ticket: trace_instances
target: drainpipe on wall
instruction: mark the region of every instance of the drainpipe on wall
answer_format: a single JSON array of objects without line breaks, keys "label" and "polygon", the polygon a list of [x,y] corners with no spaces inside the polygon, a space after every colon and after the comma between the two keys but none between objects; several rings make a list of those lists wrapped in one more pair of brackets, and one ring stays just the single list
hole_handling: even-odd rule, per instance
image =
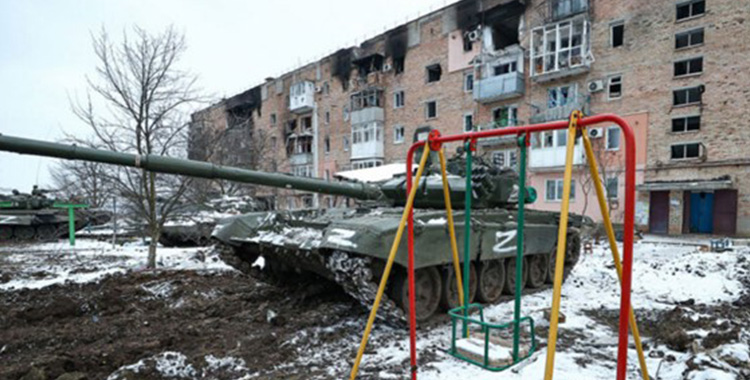
[{"label": "drainpipe on wall", "polygon": [[[318,125],[317,102],[314,98],[315,96],[313,93],[313,110],[312,115],[313,137],[312,147],[313,161],[313,177],[320,178],[319,171],[318,153],[319,149],[318,142]],[[313,193],[313,207],[318,209],[319,205],[319,193]]]}]

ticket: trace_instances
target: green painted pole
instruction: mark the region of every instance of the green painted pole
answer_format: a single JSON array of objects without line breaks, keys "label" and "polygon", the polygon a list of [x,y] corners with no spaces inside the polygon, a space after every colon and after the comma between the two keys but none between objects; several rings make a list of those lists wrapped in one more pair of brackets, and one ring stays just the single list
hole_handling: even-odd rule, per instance
[{"label": "green painted pole", "polygon": [[523,135],[518,138],[518,145],[520,150],[519,171],[519,187],[518,200],[517,223],[517,243],[516,270],[514,314],[513,354],[513,360],[515,364],[519,359],[520,320],[521,300],[521,290],[523,266],[524,236],[524,213],[526,193],[526,136]]},{"label": "green painted pole", "polygon": [[75,208],[73,207],[68,207],[69,219],[69,237],[70,247],[75,246]]},{"label": "green painted pole", "polygon": [[[465,207],[464,257],[463,268],[464,308],[464,316],[468,317],[470,295],[469,291],[470,273],[470,246],[471,224],[471,215],[472,185],[472,144],[470,140],[465,143],[466,159],[466,174]],[[465,318],[463,324],[464,335],[468,338],[467,321]]]}]

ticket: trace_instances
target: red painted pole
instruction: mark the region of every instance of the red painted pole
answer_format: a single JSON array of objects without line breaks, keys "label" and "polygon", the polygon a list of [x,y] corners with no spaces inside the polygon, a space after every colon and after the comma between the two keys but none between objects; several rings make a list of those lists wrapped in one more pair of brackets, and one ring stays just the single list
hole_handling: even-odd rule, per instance
[{"label": "red painted pole", "polygon": [[[626,380],[628,339],[629,335],[628,316],[631,305],[633,244],[634,224],[636,154],[635,137],[632,127],[622,118],[613,114],[600,114],[583,118],[578,122],[579,126],[587,126],[606,122],[615,123],[621,128],[625,142],[625,204],[623,250],[623,272],[621,286],[621,296],[619,321],[618,354],[616,380]],[[439,143],[462,141],[469,139],[477,139],[507,135],[517,135],[523,133],[532,133],[542,131],[564,129],[568,127],[568,120],[532,125],[440,136],[430,140]],[[416,348],[414,304],[413,235],[413,214],[410,214],[408,220],[409,273],[410,307],[410,337],[412,372],[412,379],[416,379]],[[418,141],[411,146],[407,155],[407,193],[412,185],[411,171],[414,152],[416,148],[425,145],[425,141]]]}]

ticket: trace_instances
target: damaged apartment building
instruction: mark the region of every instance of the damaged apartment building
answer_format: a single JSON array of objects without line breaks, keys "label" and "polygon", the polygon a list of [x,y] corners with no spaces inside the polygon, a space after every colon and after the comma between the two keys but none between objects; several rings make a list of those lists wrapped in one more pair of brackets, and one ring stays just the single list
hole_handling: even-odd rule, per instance
[{"label": "damaged apartment building", "polygon": [[[573,109],[582,109],[586,114],[615,113],[623,116],[635,130],[637,146],[637,225],[654,233],[707,233],[750,236],[749,158],[743,153],[743,143],[750,135],[750,125],[739,113],[748,107],[750,93],[746,85],[750,71],[748,39],[736,37],[748,34],[750,7],[730,0],[634,0],[615,2],[599,0],[462,0],[277,77],[193,115],[193,137],[243,127],[242,138],[231,143],[254,147],[243,151],[231,148],[237,159],[257,168],[334,180],[337,173],[403,162],[417,132],[435,128],[446,134],[566,119]],[[541,196],[532,208],[560,210],[566,133],[546,132],[532,136],[529,165],[530,181]],[[623,142],[619,130],[608,124],[588,129],[603,171],[609,205],[616,221],[621,219],[624,196]],[[577,141],[571,210],[599,219],[591,178],[587,176],[582,147]],[[260,188],[255,193],[277,208],[334,207],[346,204],[346,199]],[[497,167],[515,167],[518,160],[514,137],[480,140],[480,155]],[[251,117],[250,123],[232,122],[236,115]],[[449,157],[457,146],[447,146]]]}]

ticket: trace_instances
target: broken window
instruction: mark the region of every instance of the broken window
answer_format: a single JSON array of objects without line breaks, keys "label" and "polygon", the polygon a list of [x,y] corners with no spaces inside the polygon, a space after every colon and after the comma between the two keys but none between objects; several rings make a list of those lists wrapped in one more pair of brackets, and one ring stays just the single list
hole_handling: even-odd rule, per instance
[{"label": "broken window", "polygon": [[473,124],[473,114],[465,114],[464,117],[464,130],[465,132],[469,132],[473,130],[474,125]]},{"label": "broken window", "polygon": [[622,97],[622,76],[613,76],[608,79],[608,99],[612,100],[613,99],[618,99]]},{"label": "broken window", "polygon": [[510,126],[514,126],[518,124],[517,115],[517,107],[513,106],[506,106],[493,109],[492,114],[494,123],[493,128],[502,128]]},{"label": "broken window", "polygon": [[677,144],[671,146],[671,159],[674,160],[685,159],[696,158],[700,157],[700,143],[687,143],[685,144]]},{"label": "broken window", "polygon": [[465,92],[469,92],[473,91],[474,85],[474,74],[472,73],[465,73],[464,76],[464,80],[463,87]]},{"label": "broken window", "polygon": [[532,76],[545,74],[584,65],[588,62],[587,57],[589,51],[588,40],[589,22],[583,18],[578,19],[537,27],[532,30],[531,46],[530,51]]},{"label": "broken window", "polygon": [[303,130],[306,130],[312,128],[312,117],[309,116],[307,117],[302,118],[302,126]]},{"label": "broken window", "polygon": [[435,101],[430,101],[425,103],[425,115],[426,119],[430,119],[438,117],[437,116],[437,102]]},{"label": "broken window", "polygon": [[405,57],[394,57],[393,60],[393,66],[395,74],[400,74],[404,72],[405,64]]},{"label": "broken window", "polygon": [[502,63],[504,64],[497,65],[493,67],[493,75],[496,76],[504,74],[512,73],[517,71],[517,62],[513,61],[515,62]]},{"label": "broken window", "polygon": [[405,102],[404,95],[404,91],[398,91],[394,93],[394,108],[401,108],[404,106]]},{"label": "broken window", "polygon": [[705,0],[693,0],[691,1],[683,2],[676,5],[676,20],[681,20],[701,15],[705,13]]},{"label": "broken window", "polygon": [[470,37],[470,33],[464,33],[463,40],[463,51],[465,52],[469,52],[473,50],[473,47],[474,41],[472,41]]},{"label": "broken window", "polygon": [[587,10],[588,2],[587,0],[552,0],[549,2],[550,6],[550,13],[553,19],[560,19]]},{"label": "broken window", "polygon": [[674,76],[677,77],[685,75],[696,74],[703,72],[703,56],[695,58],[684,60],[674,62]]},{"label": "broken window", "polygon": [[405,130],[403,126],[393,126],[394,134],[393,140],[394,144],[403,143],[404,139]]},{"label": "broken window", "polygon": [[679,133],[681,132],[696,131],[700,129],[701,122],[701,118],[698,114],[698,116],[694,116],[680,117],[672,119],[672,132]]},{"label": "broken window", "polygon": [[702,98],[703,86],[699,86],[693,87],[683,89],[673,90],[673,105],[676,106],[693,104],[700,103]]},{"label": "broken window", "polygon": [[440,65],[439,64],[435,64],[435,65],[428,66],[426,69],[427,75],[427,82],[430,83],[440,81],[442,73],[442,70]]},{"label": "broken window", "polygon": [[349,140],[347,136],[344,136],[343,139],[343,145],[344,151],[349,151]]},{"label": "broken window", "polygon": [[624,41],[624,22],[620,22],[610,25],[611,43],[611,47],[618,47],[623,45]]},{"label": "broken window", "polygon": [[382,90],[374,88],[370,88],[351,95],[351,107],[352,111],[354,111],[370,107],[382,107]]},{"label": "broken window", "polygon": [[576,99],[576,89],[575,85],[566,85],[564,86],[554,87],[548,88],[548,108],[550,109],[558,107],[561,107],[574,102]]},{"label": "broken window", "polygon": [[684,48],[697,45],[703,44],[704,40],[704,28],[701,28],[675,34],[675,48],[678,49]]}]

